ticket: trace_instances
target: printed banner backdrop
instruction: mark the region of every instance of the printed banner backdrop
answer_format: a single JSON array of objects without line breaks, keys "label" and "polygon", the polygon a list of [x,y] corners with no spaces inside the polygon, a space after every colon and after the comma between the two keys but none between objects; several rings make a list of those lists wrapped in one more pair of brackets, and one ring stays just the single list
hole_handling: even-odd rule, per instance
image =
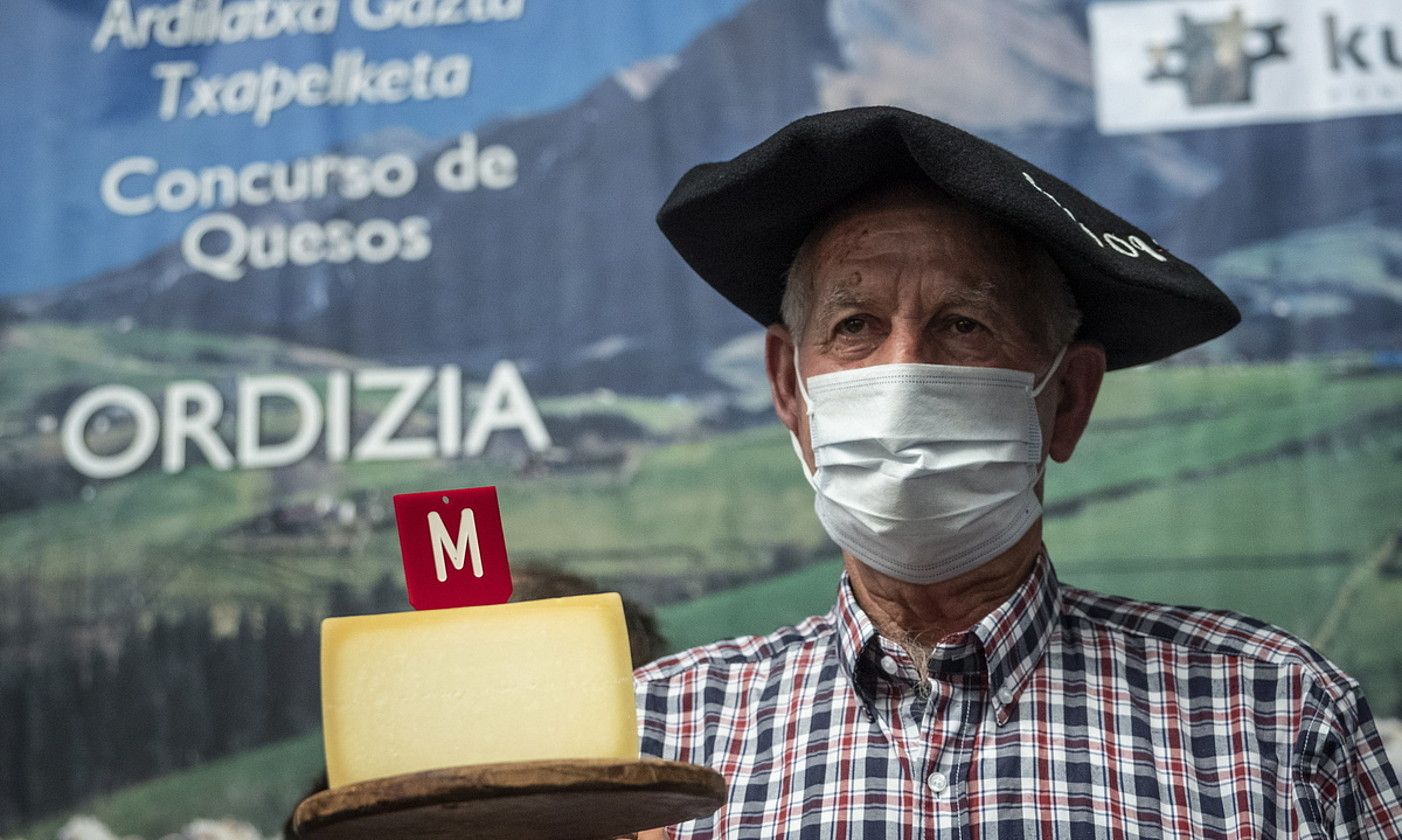
[{"label": "printed banner backdrop", "polygon": [[406,609],[389,497],[396,492],[496,485],[513,568],[544,586],[618,589],[662,635],[640,657],[789,623],[832,604],[840,560],[812,515],[812,497],[768,404],[758,329],[690,273],[651,221],[673,181],[693,163],[730,157],[797,116],[829,108],[889,102],[946,119],[1030,158],[1148,230],[1223,286],[1244,311],[1244,324],[1222,339],[1162,364],[1111,374],[1081,450],[1048,475],[1047,542],[1065,582],[1139,597],[1246,611],[1305,637],[1359,678],[1379,717],[1402,717],[1402,283],[1402,5],[1344,0],[987,0],[17,0],[0,27],[0,696],[0,836],[270,837],[321,770],[316,629],[322,616]]}]

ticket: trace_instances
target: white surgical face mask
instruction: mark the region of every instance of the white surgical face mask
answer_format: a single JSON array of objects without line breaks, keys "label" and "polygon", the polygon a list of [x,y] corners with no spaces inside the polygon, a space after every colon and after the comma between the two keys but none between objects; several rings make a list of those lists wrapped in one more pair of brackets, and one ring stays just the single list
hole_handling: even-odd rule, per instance
[{"label": "white surgical face mask", "polygon": [[1035,487],[1042,474],[1042,434],[1034,400],[1056,371],[1066,350],[1063,346],[1039,385],[1030,373],[1008,369],[921,364],[875,365],[813,376],[806,384],[794,356],[799,391],[805,400],[816,469],[810,473],[797,438],[791,436],[805,474],[816,493],[815,510],[827,533],[840,547],[874,569],[901,580],[919,584],[948,580],[986,563],[1015,544],[1042,514]]}]

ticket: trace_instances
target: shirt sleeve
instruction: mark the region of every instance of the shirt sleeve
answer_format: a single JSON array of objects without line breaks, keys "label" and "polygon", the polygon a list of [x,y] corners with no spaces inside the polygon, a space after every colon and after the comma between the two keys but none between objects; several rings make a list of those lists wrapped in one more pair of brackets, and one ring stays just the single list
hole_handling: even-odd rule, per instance
[{"label": "shirt sleeve", "polygon": [[1300,776],[1297,791],[1297,808],[1302,836],[1326,838],[1365,838],[1369,840],[1402,840],[1402,792],[1397,773],[1390,764],[1367,701],[1354,683],[1337,698],[1329,698],[1316,688],[1308,694],[1305,723],[1297,743]]}]

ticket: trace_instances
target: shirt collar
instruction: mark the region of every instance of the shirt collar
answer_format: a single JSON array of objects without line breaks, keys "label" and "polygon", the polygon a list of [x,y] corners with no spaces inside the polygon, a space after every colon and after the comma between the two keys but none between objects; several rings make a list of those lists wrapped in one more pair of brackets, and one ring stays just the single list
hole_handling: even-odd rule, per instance
[{"label": "shirt collar", "polygon": [[[1008,598],[971,628],[944,638],[931,658],[960,657],[973,642],[982,654],[987,689],[998,723],[1006,722],[1042,656],[1059,614],[1059,583],[1044,548],[1038,555],[1028,576]],[[857,602],[848,575],[844,570],[832,614],[840,663],[865,703],[870,703],[875,679],[874,666],[883,648],[899,647],[895,642],[881,638],[870,618]],[[938,662],[932,662],[932,673],[940,670]]]}]

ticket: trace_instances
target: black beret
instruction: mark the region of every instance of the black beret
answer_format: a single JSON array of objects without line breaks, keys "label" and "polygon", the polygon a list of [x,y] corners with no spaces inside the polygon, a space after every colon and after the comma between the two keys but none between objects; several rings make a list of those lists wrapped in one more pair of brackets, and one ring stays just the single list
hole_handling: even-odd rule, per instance
[{"label": "black beret", "polygon": [[1240,321],[1240,313],[1224,293],[1193,266],[1173,256],[1140,230],[1062,181],[1004,149],[943,122],[895,107],[875,106],[835,111],[801,118],[730,161],[697,165],[682,177],[658,213],[657,223],[679,253],[704,280],[763,326],[778,322],[785,272],[805,237],[825,215],[869,188],[894,180],[923,179],[1006,225],[1040,241],[1065,274],[1083,317],[1078,336],[1104,345],[1111,370],[1153,361],[1221,335]]}]

